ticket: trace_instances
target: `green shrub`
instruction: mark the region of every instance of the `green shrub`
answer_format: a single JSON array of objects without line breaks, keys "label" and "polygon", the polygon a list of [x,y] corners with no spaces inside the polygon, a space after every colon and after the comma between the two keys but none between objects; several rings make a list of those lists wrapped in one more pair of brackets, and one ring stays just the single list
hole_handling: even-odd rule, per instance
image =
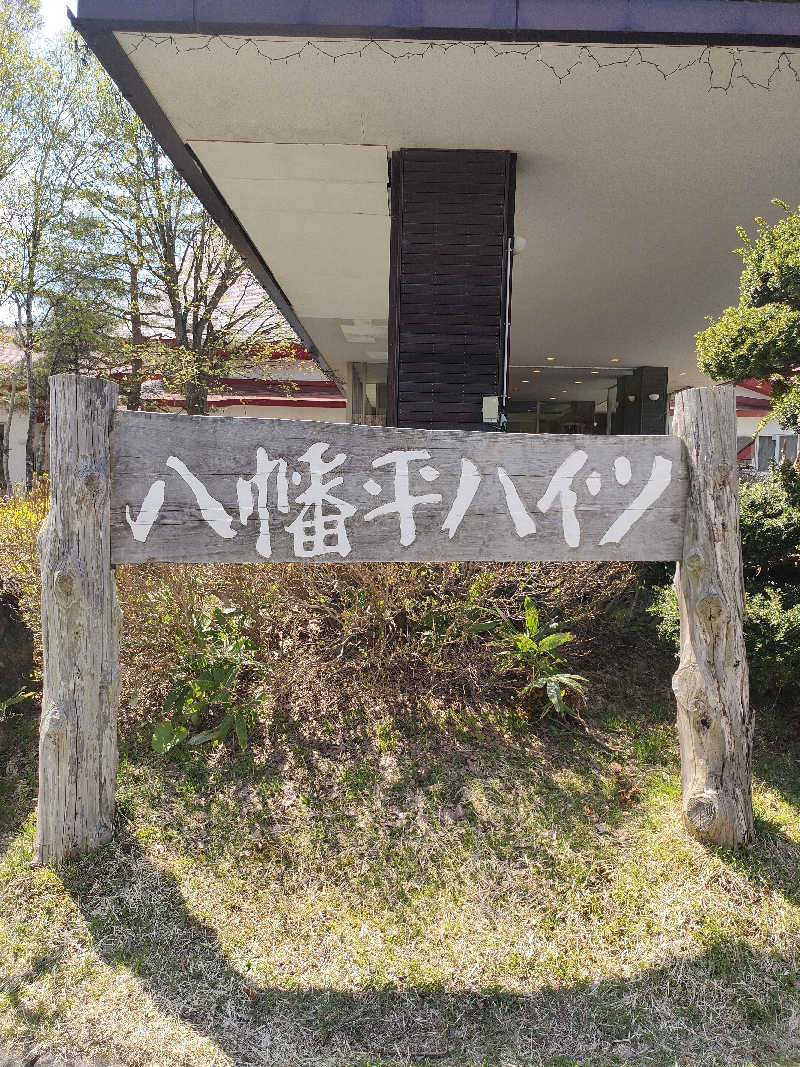
[{"label": "green shrub", "polygon": [[767,586],[760,592],[747,593],[746,600],[745,639],[755,678],[777,696],[795,699],[800,693],[800,587],[792,586],[777,587]]},{"label": "green shrub", "polygon": [[748,571],[765,574],[792,566],[797,567],[800,560],[800,477],[794,467],[777,467],[763,480],[741,483],[741,532],[744,563]]},{"label": "green shrub", "polygon": [[22,619],[33,635],[38,659],[41,645],[40,606],[41,593],[39,557],[37,551],[37,535],[48,512],[49,483],[46,478],[38,479],[33,492],[8,497],[0,496],[0,595],[8,598],[18,605]]},{"label": "green shrub", "polygon": [[[787,703],[796,702],[800,697],[800,587],[792,585],[781,587],[767,585],[760,589],[745,592],[746,613],[744,626],[745,640],[754,698],[756,704],[766,695],[769,699]],[[677,600],[673,586],[656,587],[649,610],[656,621],[656,627],[661,639],[679,654],[679,617]]]}]

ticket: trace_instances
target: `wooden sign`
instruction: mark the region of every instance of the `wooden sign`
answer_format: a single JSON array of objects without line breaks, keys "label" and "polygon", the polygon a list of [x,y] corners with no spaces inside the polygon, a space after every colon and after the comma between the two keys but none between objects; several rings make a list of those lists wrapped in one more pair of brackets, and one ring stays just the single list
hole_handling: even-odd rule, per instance
[{"label": "wooden sign", "polygon": [[744,609],[737,480],[734,388],[690,389],[675,395],[674,436],[563,436],[399,429],[293,421],[118,412],[115,384],[65,373],[51,378],[50,511],[40,537],[44,677],[35,858],[38,863],[56,862],[109,841],[113,832],[119,681],[119,626],[113,564],[147,561],[677,560],[676,581],[681,617],[681,662],[674,679],[681,753],[684,822],[695,836],[730,848],[748,842],[753,834],[750,774],[753,727],[743,633]]},{"label": "wooden sign", "polygon": [[678,560],[683,549],[688,476],[679,439],[668,436],[574,436],[403,429],[289,420],[117,412],[111,436],[111,556],[114,563],[154,560],[184,562],[319,561],[584,560]]}]

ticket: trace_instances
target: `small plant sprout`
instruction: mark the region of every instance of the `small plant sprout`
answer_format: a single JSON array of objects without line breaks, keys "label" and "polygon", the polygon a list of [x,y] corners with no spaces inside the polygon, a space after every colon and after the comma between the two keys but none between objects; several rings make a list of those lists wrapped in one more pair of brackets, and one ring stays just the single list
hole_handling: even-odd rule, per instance
[{"label": "small plant sprout", "polygon": [[3,719],[10,708],[21,703],[34,696],[34,692],[20,690],[4,700],[0,700],[0,720]]},{"label": "small plant sprout", "polygon": [[[235,691],[243,671],[253,672],[260,669],[254,655],[257,648],[245,632],[246,616],[237,609],[217,606],[193,619],[192,641],[186,654],[184,670],[175,678],[164,700],[163,712],[172,716],[156,725],[152,738],[152,749],[163,755],[184,742],[193,746],[223,740],[234,730],[242,748],[246,747],[250,730],[264,701],[264,694],[258,691],[252,698],[242,701],[235,699]],[[191,728],[207,727],[191,734]]]},{"label": "small plant sprout", "polygon": [[565,702],[566,690],[583,694],[587,679],[580,675],[564,671],[565,660],[555,651],[575,638],[572,633],[558,630],[559,623],[554,622],[541,628],[538,609],[530,597],[525,597],[523,627],[521,631],[497,612],[499,618],[478,623],[472,627],[473,632],[492,632],[501,657],[510,665],[521,667],[529,674],[529,680],[519,693],[521,697],[540,689],[558,714],[567,715],[571,710]]}]

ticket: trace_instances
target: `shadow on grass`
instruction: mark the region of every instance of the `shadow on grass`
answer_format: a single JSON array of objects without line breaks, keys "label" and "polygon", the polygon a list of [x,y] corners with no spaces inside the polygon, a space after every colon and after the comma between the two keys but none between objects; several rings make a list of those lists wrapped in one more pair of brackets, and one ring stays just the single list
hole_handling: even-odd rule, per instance
[{"label": "shadow on grass", "polygon": [[[238,1067],[265,1063],[365,1067],[545,1065],[549,1067],[607,1067],[633,1061],[645,1067],[672,1067],[677,1062],[764,1067],[793,1062],[791,1017],[798,1012],[800,984],[795,961],[778,954],[754,953],[744,941],[715,930],[699,944],[698,955],[677,957],[626,978],[603,979],[595,983],[546,985],[525,996],[482,987],[455,989],[407,983],[348,991],[315,987],[299,990],[261,984],[233,964],[213,925],[191,912],[174,875],[157,864],[123,826],[114,845],[61,868],[64,887],[82,914],[100,957],[112,967],[129,970],[161,1011],[201,1034]],[[401,768],[397,800],[412,788],[428,797],[434,818],[448,809],[468,775],[489,780],[499,765],[531,792],[576,853],[606,846],[586,812],[602,813],[611,826],[623,824],[634,809],[621,807],[608,787],[609,733],[593,736],[553,722],[515,739],[488,726],[480,742],[456,732],[424,731]],[[755,846],[736,855],[718,854],[754,884],[767,885],[800,906],[800,847],[772,820],[760,818]],[[336,761],[336,747],[316,739],[293,751],[294,768],[301,767],[309,783],[308,814],[335,863],[331,784],[319,773],[320,761]],[[38,1023],[25,1007],[24,988],[54,964],[44,956],[11,980],[9,1000],[33,1043]],[[203,762],[203,792],[211,797],[247,772],[249,784],[259,782],[255,770],[224,759],[215,765]],[[177,791],[188,767],[151,762],[157,788],[153,807],[166,819],[162,797]],[[636,759],[656,758],[660,729],[672,727],[660,712],[647,729],[638,726],[631,739]],[[290,763],[292,744],[289,739],[275,751],[275,764],[258,771],[268,777]],[[502,861],[514,862],[517,843],[492,837]],[[729,1048],[717,1047],[720,1015],[736,1031]],[[350,797],[372,788],[369,774],[362,783],[353,770]],[[524,985],[537,986],[535,958],[528,973],[514,977]],[[577,765],[580,779],[565,783],[561,775]],[[773,766],[775,789],[791,786]],[[248,834],[251,825],[239,811],[238,833]],[[761,777],[771,764],[767,753],[762,754]],[[347,766],[360,766],[357,752]]]},{"label": "shadow on grass", "polygon": [[[672,959],[631,977],[575,986],[546,986],[526,996],[478,988],[454,990],[413,984],[346,992],[323,988],[296,990],[259,985],[232,965],[214,929],[191,913],[173,876],[154,864],[136,844],[127,839],[116,848],[63,867],[62,881],[92,931],[97,952],[111,965],[130,969],[161,1011],[181,1020],[206,1037],[237,1065],[273,1063],[369,1065],[373,1067],[433,1064],[494,1066],[508,1063],[601,1066],[633,1061],[643,1065],[673,1065],[679,1053],[685,1063],[725,1063],[727,1067],[771,1067],[789,1061],[791,1018],[800,994],[800,978],[781,954],[755,954],[740,940],[718,935],[697,957]],[[719,1040],[719,1012],[735,1015],[740,1026],[728,1052],[712,1044]],[[531,962],[530,977],[535,984],[536,962]]]},{"label": "shadow on grass", "polygon": [[[159,866],[123,828],[114,846],[61,868],[63,884],[84,918],[98,953],[111,967],[129,970],[161,1010],[202,1034],[239,1067],[262,1063],[384,1067],[431,1065],[498,1067],[502,1064],[598,1067],[632,1061],[650,1067],[671,1067],[677,1062],[768,1067],[790,1061],[791,1013],[799,1011],[800,985],[795,962],[777,953],[755,953],[741,940],[715,931],[699,944],[698,956],[673,958],[628,978],[605,979],[583,986],[569,982],[521,996],[482,987],[455,990],[412,983],[348,992],[328,988],[288,989],[258,982],[235,967],[213,926],[192,913],[173,874]],[[628,771],[670,764],[661,743],[672,730],[672,709],[661,708],[645,719],[588,724],[588,732],[553,721],[512,733],[489,720],[466,729],[394,723],[387,743],[396,760],[395,782],[384,798],[386,806],[412,811],[422,797],[434,822],[463,802],[465,822],[484,832],[479,815],[462,799],[469,780],[501,791],[514,781],[522,793],[535,794],[537,806],[574,851],[588,856],[614,839],[598,835],[596,819],[614,831],[635,813],[635,800],[622,801]],[[184,782],[191,777],[205,798],[228,795],[231,807],[217,828],[217,839],[228,840],[227,825],[245,839],[254,828],[249,816],[237,807],[236,784],[282,783],[301,772],[307,817],[335,865],[337,819],[349,820],[348,804],[381,811],[370,794],[378,759],[374,734],[357,724],[335,739],[300,727],[280,731],[268,760],[257,767],[250,755],[214,760],[199,752],[173,765],[146,755],[135,769],[148,771],[152,797],[132,791],[127,802],[137,828],[147,827],[145,804],[180,839]],[[767,885],[800,906],[800,849],[775,820],[760,818],[755,846],[737,855],[719,854],[755,885]],[[757,774],[794,804],[798,798],[792,772],[798,753],[797,739],[770,736],[757,755]],[[503,863],[513,864],[521,853],[520,839],[490,826],[482,839]],[[35,969],[13,978],[12,1003],[28,1033],[35,1037],[36,1018],[26,1017],[21,991],[39,975]],[[35,762],[35,723],[32,733],[14,739],[14,752],[30,770]],[[738,1031],[729,1048],[717,1046],[720,1014]],[[33,796],[22,790],[14,821],[27,814]],[[514,977],[523,985],[537,986],[535,958],[527,975]],[[613,772],[624,730],[627,749]],[[533,843],[547,863],[546,844]]]},{"label": "shadow on grass", "polygon": [[34,809],[38,787],[37,777],[38,751],[38,715],[26,710],[13,712],[2,724],[2,732],[4,736],[3,749],[0,753],[0,853],[5,839],[17,832],[28,819]]},{"label": "shadow on grass", "polygon": [[783,796],[791,804],[800,805],[800,707],[780,711],[774,710],[757,717],[754,745],[754,773]]}]

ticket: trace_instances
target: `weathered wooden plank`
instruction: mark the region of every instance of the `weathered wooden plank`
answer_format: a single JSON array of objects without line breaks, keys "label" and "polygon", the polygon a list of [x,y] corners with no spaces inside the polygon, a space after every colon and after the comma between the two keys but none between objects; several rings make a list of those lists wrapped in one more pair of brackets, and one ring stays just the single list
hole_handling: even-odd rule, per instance
[{"label": "weathered wooden plank", "polygon": [[[499,434],[453,430],[417,430],[287,420],[118,412],[112,435],[112,558],[115,563],[149,560],[198,561],[281,561],[310,558],[333,561],[408,560],[677,559],[682,554],[687,478],[678,440],[668,437],[614,437]],[[327,519],[327,538],[317,539],[320,517]]]},{"label": "weathered wooden plank", "polygon": [[673,432],[683,440],[688,458],[689,485],[684,552],[674,577],[681,619],[681,659],[672,683],[678,703],[678,732],[680,740],[684,823],[696,837],[721,846],[735,849],[753,838],[752,783],[752,748],[754,720],[749,701],[749,682],[743,631],[744,595],[739,517],[736,436],[735,391],[733,386],[685,390],[675,396]]},{"label": "weathered wooden plank", "polygon": [[119,617],[111,559],[109,518],[110,490],[109,433],[117,398],[117,386],[107,381],[63,374],[50,377],[50,510],[39,539],[42,577],[42,628],[44,676],[39,752],[39,799],[34,853],[36,863],[58,862],[111,840],[113,826],[115,777],[117,765],[117,710],[119,687]]}]

